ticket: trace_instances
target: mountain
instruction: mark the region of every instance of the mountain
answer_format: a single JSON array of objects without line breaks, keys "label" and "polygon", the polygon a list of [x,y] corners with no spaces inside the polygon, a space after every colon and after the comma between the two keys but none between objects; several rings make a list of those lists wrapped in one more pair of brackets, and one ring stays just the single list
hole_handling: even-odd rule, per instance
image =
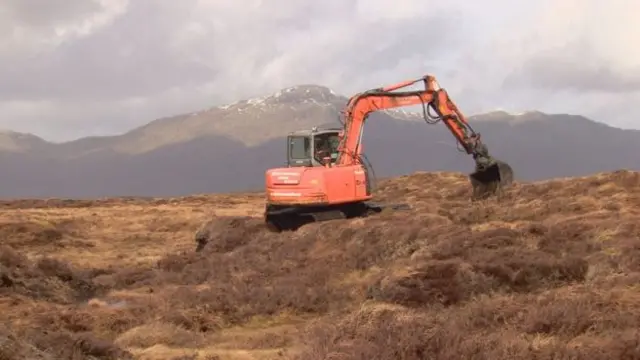
[{"label": "mountain", "polygon": [[32,151],[40,151],[48,148],[54,145],[41,138],[31,134],[17,132],[9,130],[0,130],[0,152],[13,152],[22,153]]},{"label": "mountain", "polygon": [[[89,198],[109,196],[176,196],[194,193],[226,192],[262,189],[265,169],[285,164],[285,135],[291,131],[329,123],[338,124],[339,113],[347,99],[322,86],[302,85],[285,89],[265,97],[250,99],[193,113],[163,118],[119,136],[91,137],[60,144],[49,143],[33,135],[5,132],[0,135],[0,164],[4,173],[0,197],[60,197]],[[492,153],[513,165],[518,180],[538,180],[555,177],[576,176],[622,168],[639,169],[640,131],[614,128],[577,115],[533,113],[514,114],[499,111],[470,117],[473,127],[482,134]],[[437,170],[470,172],[474,164],[469,156],[456,150],[455,140],[442,124],[429,125],[422,121],[422,114],[388,111],[376,113],[369,117],[364,136],[364,148],[379,177],[395,176],[420,170],[433,171]]]}]

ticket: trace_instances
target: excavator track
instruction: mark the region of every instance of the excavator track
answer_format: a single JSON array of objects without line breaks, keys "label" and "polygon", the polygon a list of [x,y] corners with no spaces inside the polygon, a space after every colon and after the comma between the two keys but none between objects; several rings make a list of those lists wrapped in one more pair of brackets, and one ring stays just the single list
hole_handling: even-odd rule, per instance
[{"label": "excavator track", "polygon": [[385,209],[400,210],[410,209],[409,204],[377,204],[369,202],[357,202],[359,203],[344,204],[329,206],[281,206],[267,205],[264,213],[265,222],[269,230],[275,232],[290,231],[294,231],[305,225],[315,222],[321,222],[333,220],[357,218],[379,213]]}]

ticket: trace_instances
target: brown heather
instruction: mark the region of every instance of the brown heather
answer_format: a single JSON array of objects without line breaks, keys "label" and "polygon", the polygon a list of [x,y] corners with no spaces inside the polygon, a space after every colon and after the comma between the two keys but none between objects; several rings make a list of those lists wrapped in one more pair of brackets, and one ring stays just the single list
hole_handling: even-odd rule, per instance
[{"label": "brown heather", "polygon": [[[469,202],[470,191],[463,175],[444,173],[420,173],[383,182],[378,192],[379,201],[411,203],[413,211],[386,212],[374,217],[309,225],[295,233],[272,234],[263,229],[260,217],[263,204],[260,194],[196,196],[172,199],[110,199],[97,201],[27,200],[0,203],[0,359],[297,359],[301,360],[448,359],[640,359],[640,174],[621,171],[578,178],[514,185],[500,201]],[[194,233],[208,221],[209,244],[201,253],[195,253]]]}]

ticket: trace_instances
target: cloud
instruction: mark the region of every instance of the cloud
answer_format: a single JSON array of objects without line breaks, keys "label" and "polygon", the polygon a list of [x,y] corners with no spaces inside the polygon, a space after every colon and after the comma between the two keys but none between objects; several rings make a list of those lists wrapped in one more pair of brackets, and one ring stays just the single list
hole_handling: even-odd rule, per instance
[{"label": "cloud", "polygon": [[112,20],[123,13],[127,7],[129,0],[9,0],[3,2],[0,12],[0,56],[16,60],[21,56],[30,57],[52,49],[64,43],[90,34],[100,28],[110,24]]},{"label": "cloud", "polygon": [[530,30],[531,40],[527,45],[525,55],[519,63],[521,67],[505,77],[505,86],[511,88],[527,86],[547,91],[565,90],[580,93],[589,92],[626,94],[640,91],[640,49],[631,45],[640,35],[640,29],[632,25],[640,5],[632,2],[617,0],[606,2],[587,2],[575,0],[557,1],[557,6],[537,20],[538,31]]},{"label": "cloud", "polygon": [[640,32],[632,21],[640,6],[628,0],[554,0],[521,1],[489,0],[483,2],[419,0],[406,0],[399,4],[380,0],[248,0],[240,2],[204,0],[4,0],[0,16],[0,126],[30,132],[58,141],[80,136],[121,132],[154,119],[275,91],[280,88],[301,83],[320,83],[346,94],[419,76],[427,72],[435,74],[467,114],[499,108],[517,111],[531,109],[586,114],[619,126],[640,127],[631,117],[639,115],[631,105],[640,100],[640,49],[632,45]]}]

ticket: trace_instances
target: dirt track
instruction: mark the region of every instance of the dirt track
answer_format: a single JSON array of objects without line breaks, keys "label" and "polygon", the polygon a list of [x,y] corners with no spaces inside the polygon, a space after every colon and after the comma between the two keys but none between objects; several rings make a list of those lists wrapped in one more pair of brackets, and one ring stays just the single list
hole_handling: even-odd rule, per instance
[{"label": "dirt track", "polygon": [[[640,351],[640,173],[622,172],[514,186],[500,203],[493,200],[471,204],[465,177],[449,174],[418,174],[385,182],[379,191],[380,200],[411,203],[415,212],[384,213],[372,218],[309,225],[296,233],[279,235],[263,232],[259,219],[232,220],[224,216],[259,216],[263,204],[260,195],[206,196],[164,200],[143,199],[87,201],[22,201],[1,203],[0,296],[0,359],[306,359],[639,359]],[[215,214],[209,246],[201,253],[193,253],[195,231]]]}]

